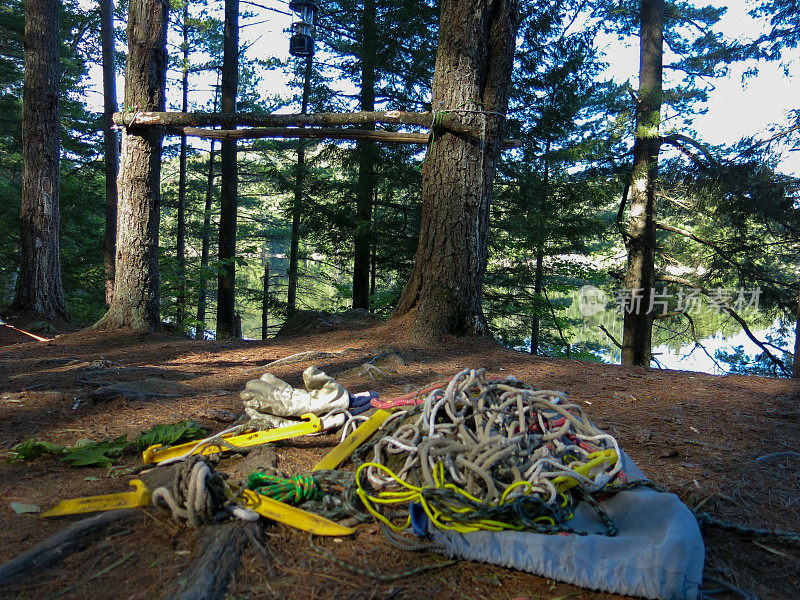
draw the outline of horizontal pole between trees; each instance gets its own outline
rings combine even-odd
[[[296,126],[319,127],[384,124],[413,125],[430,128],[434,118],[432,112],[412,112],[393,110],[391,111],[367,111],[348,113],[280,114],[214,113],[198,112],[189,113],[175,112],[136,112],[114,113],[113,121],[116,126],[133,127],[146,126],[215,127],[234,128],[238,126],[247,127],[283,127]],[[457,112],[442,112],[436,114],[437,124],[455,133],[477,136],[482,132],[482,128],[473,128],[463,124]]]
[[[169,133],[207,139],[228,140],[276,138],[297,139],[334,139],[404,144],[427,144],[430,136],[426,133],[398,132],[375,130],[323,128],[268,127],[241,129],[212,129],[193,127],[182,127],[170,126],[166,128]],[[516,140],[504,140],[503,149],[517,148],[522,145]]]
[[[397,132],[374,130],[321,128],[277,127],[268,127],[241,129],[213,129],[193,127],[175,127],[171,126],[166,128],[169,133],[206,139],[227,140],[273,138],[283,138],[296,139],[301,138],[324,139],[338,139],[395,143],[425,144],[428,140],[428,134],[407,132]]]

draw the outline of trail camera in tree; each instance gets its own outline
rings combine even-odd
[[[290,39],[290,54],[294,56],[303,57],[314,55],[314,26],[319,8],[319,4],[314,0],[292,0],[289,5],[291,10],[299,14],[299,20],[292,24],[292,35]]]

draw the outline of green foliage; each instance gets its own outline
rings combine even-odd
[[[150,429],[141,433],[134,441],[134,443],[139,451],[143,451],[152,445],[159,444],[166,446],[201,439],[206,436],[207,431],[200,427],[198,423],[192,420],[183,420],[170,424],[157,424]]]
[[[124,449],[130,445],[125,435],[116,438],[97,441],[86,439],[78,440],[74,447],[66,447],[41,440],[30,439],[14,447],[10,452],[10,461],[33,460],[48,454],[60,456],[62,461],[71,466],[109,466],[113,464],[112,459],[119,457]]]
[[[127,440],[127,436],[123,435],[116,438],[98,441],[88,440],[79,440],[74,447],[68,449],[61,460],[71,466],[103,466],[107,467],[113,465],[113,459],[118,458],[122,453],[130,444]]]
[[[48,454],[61,455],[68,451],[64,446],[32,438],[13,447],[9,452],[9,460],[13,462],[28,460],[34,460]]]

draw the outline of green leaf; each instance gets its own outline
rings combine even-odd
[[[57,455],[66,453],[66,447],[49,442],[36,440],[32,438],[14,447],[11,451],[10,461],[32,460],[36,459],[46,454],[55,454]]]
[[[72,466],[112,466],[112,458],[117,458],[129,444],[126,434],[113,439],[108,439],[97,442],[86,443],[82,439],[83,445],[68,449],[62,461]]]
[[[138,451],[142,451],[151,446],[157,444],[164,446],[201,439],[207,435],[207,431],[200,427],[198,423],[192,420],[184,420],[171,424],[157,424],[150,429],[141,433],[135,440]]]

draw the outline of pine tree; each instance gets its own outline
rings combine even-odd
[[[15,303],[18,307],[48,318],[60,317],[68,318],[61,278],[59,233],[60,213],[59,203],[60,125],[60,102],[59,20],[61,8],[59,0],[27,0],[25,12],[25,76],[22,113],[22,160],[21,245],[22,251],[20,276]]]
[[[470,136],[457,135],[440,127],[434,127],[435,138],[429,148],[423,171],[423,214],[414,268],[393,316],[411,318],[411,334],[422,343],[436,343],[446,333],[486,334],[488,330],[481,303],[482,284],[488,256],[487,247],[489,197],[500,152],[514,57],[515,40],[519,17],[517,3],[512,0],[489,4],[481,1],[459,2],[446,0],[442,3],[436,64],[432,88],[432,108],[438,112],[455,112],[475,133]]]

